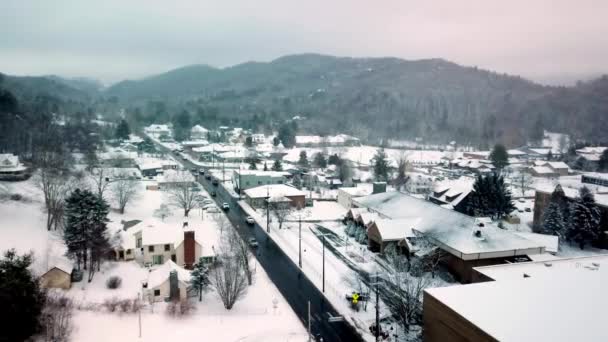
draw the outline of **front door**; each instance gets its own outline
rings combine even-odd
[[[124,260],[124,251],[120,250],[122,251],[119,251],[119,260]]]
[[[176,256],[177,255],[173,254],[171,256],[171,261],[176,262]]]

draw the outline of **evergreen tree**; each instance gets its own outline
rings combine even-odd
[[[295,174],[293,178],[292,183],[296,188],[301,189],[302,185],[302,180],[300,174]]]
[[[469,199],[466,208],[464,208],[466,214],[473,216],[490,217],[494,219],[499,219],[516,209],[512,202],[511,193],[507,188],[503,177],[497,174],[493,173],[486,176],[478,175],[473,187],[473,189],[469,195]]]
[[[496,144],[491,152],[489,157],[492,162],[492,163],[498,170],[502,170],[504,168],[509,164],[508,161],[508,153],[505,147],[506,146],[504,146],[500,144]]]
[[[173,127],[173,138],[177,141],[183,141],[189,139],[190,135],[190,131],[192,127],[190,115],[188,111],[184,110],[178,114],[174,116],[172,121]]]
[[[253,147],[253,140],[251,136],[247,136],[245,139],[244,146],[249,148]]]
[[[608,171],[608,149],[605,149],[602,153],[598,162],[598,169],[603,172]]]
[[[299,156],[298,165],[302,168],[308,168],[309,164],[307,157],[307,154],[305,150],[301,150]]]
[[[280,140],[279,138],[275,136],[272,141],[274,147],[276,147],[280,144]]]
[[[251,158],[249,162],[249,170],[257,170],[256,158],[255,160],[255,158]]]
[[[327,161],[324,154],[322,153],[316,153],[314,156],[313,160],[313,164],[315,167],[323,169],[327,167]]]
[[[29,269],[32,262],[32,254],[27,254],[22,256],[18,256],[13,248],[12,249],[4,253],[4,257],[0,261],[0,308],[0,322],[2,322],[2,329],[0,329],[0,341],[24,341],[34,334],[38,332],[40,327],[39,320],[46,296],[39,286],[38,280],[34,278]]]
[[[340,162],[340,157],[336,154],[334,154],[329,156],[327,164],[328,163],[330,165],[338,165]]]
[[[407,183],[409,179],[409,178],[406,174],[407,168],[408,166],[407,159],[403,158],[400,158],[398,162],[397,171],[397,175],[393,181],[393,184],[397,190],[402,190],[402,189]]]
[[[128,124],[126,120],[122,119],[118,125],[116,129],[116,133],[115,134],[117,139],[121,140],[125,140],[129,139],[130,131],[129,125]]]
[[[266,161],[265,160],[263,167],[263,171],[268,171],[268,169]]]
[[[84,269],[87,269],[87,263],[90,255],[90,265],[89,269],[90,273],[94,273],[94,268],[95,262],[99,268],[100,260],[104,253],[109,247],[109,242],[107,238],[107,215],[109,211],[109,207],[103,199],[87,190],[76,189],[66,201],[66,225],[64,231],[64,237],[69,255],[77,260],[77,269],[80,270],[80,264],[83,263]]]
[[[571,205],[571,224],[569,225],[568,238],[578,244],[580,249],[584,249],[585,245],[595,242],[601,235],[600,222],[600,212],[597,206],[593,195],[588,188],[584,187],[579,190],[579,196]]]
[[[555,235],[562,237],[565,232],[566,228],[565,221],[563,216],[562,209],[557,202],[550,202],[545,211],[543,217],[542,228],[541,232],[544,234]]]
[[[282,171],[283,169],[281,161],[282,160],[276,159],[273,164],[272,167],[272,171]]]
[[[294,146],[296,141],[295,137],[297,129],[297,125],[295,121],[294,121],[284,123],[279,129],[278,134],[279,141],[280,140],[285,148],[290,148]]]
[[[199,296],[199,301],[202,301],[202,295],[205,290],[211,283],[209,277],[209,269],[204,261],[203,263],[203,258],[200,258],[198,262],[193,265],[193,269],[191,273],[191,278],[190,283],[193,287],[198,292]]]
[[[373,164],[373,169],[374,179],[377,181],[387,181],[388,179],[389,167],[388,163],[387,156],[383,148],[379,148],[376,153],[372,160]]]

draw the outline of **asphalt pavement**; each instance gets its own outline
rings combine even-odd
[[[322,337],[322,341],[351,342],[364,341],[359,333],[348,322],[328,322],[329,315],[334,316],[341,316],[326,299],[318,288],[304,275],[296,264],[278,247],[274,241],[267,236],[262,227],[257,224],[250,225],[245,222],[247,215],[237,203],[237,199],[233,198],[221,185],[215,186],[203,176],[197,175],[197,181],[210,193],[215,190],[217,196],[213,197],[219,209],[224,202],[229,204],[230,208],[226,213],[227,218],[237,229],[243,239],[255,237],[259,245],[254,251],[256,258],[304,325],[308,327],[308,302],[310,302],[311,318],[311,331],[313,336]],[[189,169],[201,168],[187,160],[181,160],[182,164]]]

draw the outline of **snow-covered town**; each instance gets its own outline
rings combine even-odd
[[[537,3],[435,2],[261,2],[158,1],[46,2],[5,0],[0,6],[0,86],[0,309],[0,342],[210,341],[227,342],[533,342],[608,341],[603,312],[608,296],[600,284],[608,283],[608,71],[606,4],[541,0]]]

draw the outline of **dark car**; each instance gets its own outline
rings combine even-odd
[[[205,174],[205,170],[201,168],[200,170],[199,168],[199,175],[204,175]]]
[[[213,197],[217,197],[215,196],[217,195],[215,191],[213,191],[209,194]]]
[[[212,182],[212,183],[214,186],[218,186],[219,183],[217,179],[214,179]]]
[[[208,174],[204,177],[208,180],[212,179],[211,178],[211,176],[212,175]]]

